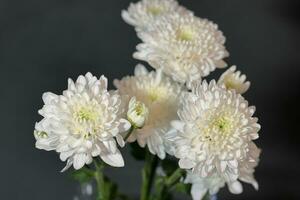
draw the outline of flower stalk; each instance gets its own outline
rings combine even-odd
[[[185,172],[182,169],[178,168],[168,177],[166,177],[163,179],[161,187],[160,186],[156,192],[154,200],[165,200],[168,196],[171,189],[172,191],[173,186],[175,186],[180,180],[183,176]]]
[[[183,169],[179,168],[177,168],[173,173],[172,175],[167,178],[165,182],[165,186],[167,186],[167,188],[170,188],[180,181],[180,180],[184,174],[185,173]]]
[[[103,176],[103,171],[104,165],[96,160],[94,160],[95,170],[96,168],[94,175],[97,185],[97,200],[106,200],[107,198],[105,183],[104,174]]]
[[[150,196],[150,194],[154,179],[156,170],[158,163],[158,157],[154,155],[152,155],[147,149],[146,154],[145,163],[144,167],[142,171],[142,179],[141,196],[140,200],[148,200]]]

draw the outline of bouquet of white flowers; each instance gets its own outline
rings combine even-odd
[[[125,163],[119,149],[129,145],[134,158],[146,161],[142,170],[141,200],[170,200],[173,191],[185,193],[192,196],[193,200],[201,200],[217,193],[226,184],[231,193],[238,194],[243,190],[240,181],[251,184],[258,190],[258,184],[253,175],[259,160],[260,151],[252,140],[258,139],[259,124],[254,116],[255,106],[249,106],[242,94],[248,90],[250,85],[245,76],[233,66],[223,73],[218,80],[207,81],[201,80],[217,68],[228,67],[224,60],[229,54],[224,46],[225,38],[217,25],[206,19],[201,19],[185,8],[181,6],[174,0],[143,0],[129,6],[127,10],[122,11],[122,17],[126,22],[134,27],[142,43],[137,45],[137,51],[133,54],[134,58],[145,61],[156,70],[149,71],[139,63],[134,70],[134,75],[125,77],[120,80],[114,80],[115,90],[107,91],[108,79],[102,75],[99,79],[90,73],[79,77],[75,82],[69,78],[67,88],[60,96],[49,92],[43,94],[44,107],[38,113],[44,118],[35,124],[36,148],[59,153],[61,161],[66,161],[65,171],[72,166],[76,169],[72,174],[75,179],[83,183],[95,179],[97,200],[130,199],[126,195],[118,193],[116,184],[109,180],[103,173],[103,167],[123,167]]]

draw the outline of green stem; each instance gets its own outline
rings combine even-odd
[[[156,168],[158,164],[158,157],[154,155],[152,155],[147,149],[146,154],[145,163],[144,167],[142,171],[142,181],[141,196],[141,200],[148,200],[150,195],[152,184],[153,186],[154,175],[155,177]]]
[[[175,185],[179,182],[181,178],[184,174],[184,171],[181,169],[179,168],[175,170],[170,176],[165,178],[162,186],[157,192],[156,196],[156,200],[165,200],[168,195],[168,193],[172,188]]]
[[[105,181],[104,176],[102,171],[104,167],[102,163],[100,163],[96,160],[94,160],[95,169],[96,169],[95,173],[95,177],[97,185],[97,200],[107,200],[107,196],[105,192],[106,192],[105,187]]]
[[[136,128],[132,125],[129,130],[124,139],[125,143],[127,140],[135,129]]]
[[[166,179],[165,184],[168,188],[169,188],[175,185],[180,180],[184,173],[184,172],[181,168],[177,168],[173,173],[173,174]]]

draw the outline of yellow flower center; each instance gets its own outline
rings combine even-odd
[[[167,94],[167,92],[166,88],[160,87],[156,87],[154,88],[150,88],[148,91],[148,96],[151,102],[152,102],[162,99],[166,98]]]
[[[150,6],[152,7],[148,7],[147,11],[149,11],[147,12],[153,15],[156,16],[162,13],[163,11],[164,10],[160,7],[156,6]]]
[[[188,27],[184,27],[180,29],[177,32],[177,39],[183,41],[191,41],[195,38],[195,34],[193,30],[191,29],[193,28]]]
[[[233,130],[235,125],[234,120],[229,114],[230,113],[224,113],[216,116],[212,116],[212,118],[208,121],[204,121],[202,120],[197,123],[198,128],[201,134],[202,135],[199,135],[202,139],[216,145],[223,139],[231,134]]]
[[[77,105],[74,110],[73,115],[74,122],[73,133],[77,135],[81,135],[86,139],[87,139],[98,134],[102,127],[101,116],[102,115],[101,108],[96,101],[92,101],[87,104],[83,105]]]
[[[230,118],[226,116],[221,116],[213,120],[210,126],[211,126],[211,129],[216,131],[221,134],[229,134],[231,132],[232,128],[232,122]]]
[[[97,117],[97,113],[95,111],[88,107],[84,107],[80,108],[78,111],[77,110],[74,114],[76,120],[80,122],[87,121],[96,121]]]

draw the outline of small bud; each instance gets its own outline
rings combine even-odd
[[[128,109],[127,116],[128,119],[135,128],[142,128],[144,125],[149,113],[148,109],[145,105],[144,103],[138,101],[137,102],[135,97],[132,97],[129,103]]]
[[[241,73],[240,71],[236,71],[236,66],[233,66],[230,68],[222,74],[218,81],[218,84],[224,84],[225,88],[229,90],[235,90],[237,93],[242,94],[246,92],[249,88],[250,86],[250,82],[248,81],[246,81],[246,75],[242,74]]]

